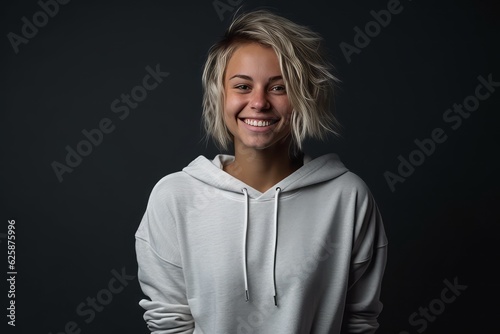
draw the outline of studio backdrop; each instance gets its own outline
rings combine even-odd
[[[321,141],[307,140],[304,152],[313,157],[336,152],[349,169],[366,181],[381,211],[390,248],[381,297],[384,307],[380,319],[380,333],[494,333],[498,328],[499,285],[496,273],[499,257],[499,114],[500,98],[499,5],[493,0],[465,1],[395,0],[366,1],[265,1],[237,0],[153,1],[107,1],[27,0],[3,2],[1,6],[1,97],[0,102],[1,188],[1,333],[148,333],[138,301],[144,297],[138,283],[134,235],[143,216],[151,189],[163,176],[180,170],[200,154],[212,159],[219,151],[213,143],[205,141],[201,123],[202,99],[201,73],[208,49],[223,33],[235,12],[267,8],[320,33],[339,80],[333,110],[342,125],[340,136]]]

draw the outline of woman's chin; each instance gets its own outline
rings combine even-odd
[[[272,140],[250,140],[242,142],[239,148],[245,150],[254,150],[258,151],[271,150],[280,149],[280,150],[288,148],[288,141],[284,138],[275,138]]]

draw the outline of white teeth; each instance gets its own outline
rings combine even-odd
[[[258,127],[263,127],[268,126],[274,123],[275,122],[270,121],[249,119],[245,119],[244,122],[247,124]]]

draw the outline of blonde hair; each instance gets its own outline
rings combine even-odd
[[[224,77],[227,64],[235,50],[243,44],[254,42],[273,48],[277,55],[279,62],[288,97],[293,109],[291,120],[291,128],[292,144],[296,150],[301,151],[304,139],[308,137],[324,139],[329,132],[338,135],[338,129],[340,125],[330,110],[334,87],[336,82],[341,82],[330,72],[334,68],[325,58],[321,47],[322,37],[308,28],[265,10],[258,10],[241,14],[234,18],[222,39],[210,48],[203,72],[202,79],[204,93],[203,98],[203,123],[207,136],[211,136],[220,148],[227,150],[232,140],[232,136],[224,123]]]

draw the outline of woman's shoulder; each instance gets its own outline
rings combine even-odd
[[[361,177],[356,173],[348,169],[346,172],[336,178],[331,182],[331,186],[338,189],[341,189],[343,193],[348,194],[355,194],[359,197],[363,198],[364,197],[371,197],[371,192],[369,187],[362,177]]]
[[[179,195],[182,193],[191,192],[195,191],[199,181],[195,178],[193,178],[190,174],[185,172],[186,166],[180,170],[167,174],[160,178],[155,184],[151,192],[157,195],[165,195],[169,194],[173,192]],[[190,162],[186,167],[193,166],[203,164],[211,163],[212,162],[205,157],[206,156],[200,155]]]
[[[189,178],[186,174],[181,171],[177,171],[165,175],[158,180],[154,186],[162,189],[174,185],[181,184],[184,182],[188,182]]]
[[[334,188],[349,192],[365,192],[369,191],[368,186],[361,176],[351,170],[348,165],[345,164],[336,153],[328,153],[312,159],[309,155],[304,158],[304,162],[307,163],[311,162],[321,166],[317,168],[313,167],[310,168],[316,169],[315,172],[319,174],[324,178],[329,179],[329,185]]]

